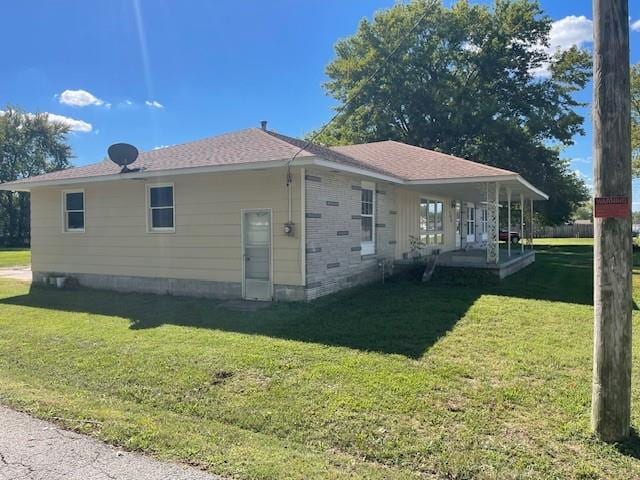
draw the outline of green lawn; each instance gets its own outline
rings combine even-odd
[[[30,249],[20,248],[0,248],[0,268],[19,266],[25,266],[30,264],[31,260],[31,254]]]
[[[640,477],[640,441],[635,438],[623,445],[606,445],[592,438],[589,426],[592,345],[591,246],[561,242],[537,242],[537,263],[494,288],[435,286],[400,281],[353,290],[308,304],[279,304],[255,313],[230,312],[214,301],[90,291],[61,291],[28,287],[18,282],[0,281],[0,401],[128,449],[146,451],[159,457],[189,463],[219,474],[241,478],[389,478],[506,479],[527,478],[624,479]],[[636,354],[633,376],[635,405],[640,405],[640,362]],[[640,407],[633,410],[633,425],[640,426]],[[640,335],[636,323],[635,350],[640,353]],[[640,275],[634,281],[638,302]]]

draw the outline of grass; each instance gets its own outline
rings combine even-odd
[[[0,268],[12,267],[17,266],[25,266],[30,264],[31,260],[31,254],[30,249],[26,248],[0,248]]]
[[[535,238],[534,241],[534,245],[552,245],[556,246],[561,245],[573,246],[582,245],[593,246],[593,238]]]
[[[0,280],[0,402],[129,449],[148,452],[158,457],[192,464],[222,475],[241,478],[302,478],[593,479],[640,478],[640,442],[635,438],[623,445],[608,445],[595,440],[589,429],[592,345],[591,248],[587,243],[537,242],[537,263],[497,286],[481,288],[428,285],[400,281],[353,290],[306,304],[279,304],[254,313],[229,311],[215,301],[91,291],[61,291],[28,287],[18,282]],[[634,405],[640,404],[640,360],[634,357]],[[640,295],[640,275],[634,277],[635,298]],[[633,411],[633,424],[640,426],[640,410]],[[636,332],[633,348],[640,352],[640,335]]]

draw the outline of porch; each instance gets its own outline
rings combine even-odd
[[[404,244],[398,248],[398,256],[402,255],[401,263],[411,260],[417,254],[426,258],[437,252],[437,268],[478,269],[495,275],[501,279],[522,269],[535,261],[532,238],[534,219],[534,201],[546,200],[547,196],[520,178],[507,177],[490,181],[479,181],[475,179],[458,179],[426,184],[413,184],[410,188],[415,192],[420,205],[419,222],[412,219],[401,219],[408,225],[419,223],[419,239],[422,244],[417,250],[414,235],[408,249]],[[411,197],[404,202],[411,208]]]

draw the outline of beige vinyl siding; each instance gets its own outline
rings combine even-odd
[[[396,244],[395,259],[401,259],[404,252],[410,252],[409,236],[419,236],[420,198],[439,201],[443,202],[444,245],[438,246],[429,246],[428,249],[433,248],[439,248],[443,251],[446,251],[455,249],[455,208],[451,207],[452,199],[440,196],[429,194],[403,188],[397,188],[395,192],[396,209],[397,213],[396,224]]]
[[[287,195],[284,170],[254,172],[168,176],[156,179],[87,183],[77,187],[85,189],[85,233],[64,233],[62,226],[62,188],[35,189],[32,194],[32,265],[35,272],[86,273],[235,282],[242,282],[241,209],[271,208],[273,215],[273,282],[282,285],[302,285],[300,228],[292,238],[283,234],[283,225],[287,220]],[[147,232],[146,184],[174,183],[175,211],[175,233]],[[295,172],[292,189],[292,218],[298,228],[300,221],[300,174]]]

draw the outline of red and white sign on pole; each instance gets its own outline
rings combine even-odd
[[[628,196],[612,196],[610,197],[596,197],[594,200],[594,217],[599,218],[626,218],[630,213],[630,204]]]

